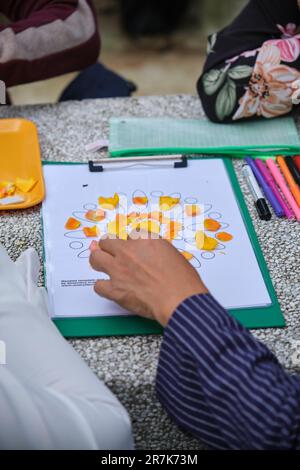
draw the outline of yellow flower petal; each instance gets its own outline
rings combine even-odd
[[[196,245],[199,250],[201,250],[212,251],[216,249],[218,245],[218,241],[215,238],[209,237],[203,232],[204,231],[198,230],[195,235]]]
[[[119,221],[115,220],[110,222],[107,224],[107,231],[108,235],[111,235],[118,238],[125,240],[129,237],[128,236],[126,229],[126,225],[125,227],[123,224],[121,224],[117,222]]]
[[[148,214],[149,219],[157,220],[158,221],[162,224],[166,224],[170,222],[171,219],[170,218],[165,216],[162,212],[158,211],[153,211]]]
[[[24,179],[20,178],[16,178],[16,186],[20,191],[25,192],[25,193],[30,192],[37,182],[34,178]]]
[[[163,211],[168,211],[180,203],[180,198],[177,198],[169,196],[161,196],[159,201],[160,209]]]
[[[142,231],[151,232],[149,233],[159,234],[160,232],[160,223],[154,220],[150,220],[146,219],[148,220],[143,220],[134,224],[132,228],[135,229]]]
[[[107,233],[110,235],[116,236],[121,239],[125,239],[126,240],[128,236],[127,233],[126,226],[127,228],[127,216],[123,214],[117,214],[116,218],[112,221],[107,224]]]
[[[109,210],[113,210],[117,208],[119,204],[119,196],[116,192],[113,197],[104,197],[100,196],[98,200],[99,205],[104,209]]]
[[[3,197],[11,196],[15,194],[16,188],[15,184],[9,181],[1,181],[0,184],[0,198],[5,198]]]

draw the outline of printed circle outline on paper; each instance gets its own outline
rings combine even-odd
[[[213,205],[211,204],[205,203],[203,206],[204,210],[204,214],[205,214],[212,209]]]
[[[69,246],[71,249],[76,250],[82,249],[84,246],[85,245],[81,242],[77,241],[74,241],[70,243]]]
[[[99,206],[93,203],[88,203],[84,205],[83,208],[83,209],[88,211],[89,210],[96,210],[98,207]]]
[[[211,218],[215,220],[220,220],[222,218],[222,214],[218,212],[211,212],[207,215]]]
[[[161,191],[157,190],[153,191],[150,194],[151,197],[155,198],[159,198],[165,194]]]
[[[86,249],[84,250],[77,255],[78,258],[81,259],[88,259],[90,255],[90,250],[88,249]],[[85,254],[86,252],[87,256],[83,256],[83,254]]]
[[[215,258],[215,254],[211,252],[206,251],[201,253],[201,257],[206,260],[211,260]]]
[[[184,199],[184,203],[188,205],[197,204],[199,204],[199,200],[196,198],[190,197],[188,197]]]

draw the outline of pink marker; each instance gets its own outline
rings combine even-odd
[[[269,185],[283,210],[285,215],[288,219],[293,219],[294,215],[282,197],[278,189],[274,179],[273,177],[261,160],[257,159],[255,161],[258,167]]]
[[[267,158],[266,163],[271,173],[282,192],[293,212],[298,222],[299,220],[300,222],[300,209],[297,204],[290,191],[280,171],[273,160],[272,159],[268,159]]]

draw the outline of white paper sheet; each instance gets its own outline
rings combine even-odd
[[[142,167],[121,168],[101,173],[90,173],[87,165],[45,165],[44,170],[47,194],[43,207],[44,238],[46,262],[46,278],[53,316],[71,317],[127,315],[128,313],[112,302],[99,297],[93,291],[94,282],[105,275],[94,272],[88,262],[90,238],[86,238],[82,231],[83,226],[90,227],[96,224],[85,219],[85,213],[98,207],[98,196],[112,196],[116,191],[120,196],[119,213],[129,213],[132,209],[125,206],[132,203],[132,196],[146,194],[154,211],[160,195],[174,195],[180,196],[181,203],[202,205],[205,218],[211,218],[220,222],[221,226],[218,232],[225,231],[233,235],[233,239],[227,243],[220,242],[215,251],[197,250],[194,239],[194,231],[200,228],[200,219],[184,218],[183,229],[173,243],[179,249],[193,253],[192,265],[197,269],[213,295],[227,308],[253,307],[270,305],[271,301],[248,235],[223,161],[219,159],[189,161],[188,168],[176,169],[169,167]],[[82,225],[78,230],[72,231],[65,230],[65,223],[70,216],[79,220]],[[102,235],[105,233],[108,220],[114,220],[115,211],[107,211],[107,218],[98,224]],[[178,208],[169,214],[178,220]],[[216,232],[206,232],[210,237],[216,237]],[[149,208],[137,209],[148,212]]]

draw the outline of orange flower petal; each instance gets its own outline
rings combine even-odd
[[[182,224],[176,221],[170,221],[167,226],[165,233],[164,232],[163,238],[172,240],[176,238],[178,236],[178,232],[182,229]]]
[[[204,220],[204,226],[206,230],[211,231],[218,231],[221,226],[221,224],[217,221],[213,219],[209,218]]]
[[[233,239],[233,235],[232,235],[227,232],[219,232],[216,234],[216,238],[220,241],[224,242],[228,242],[232,240]]]
[[[148,202],[148,198],[145,196],[135,196],[137,197],[133,197],[133,203],[137,205],[146,205]]]
[[[92,227],[83,227],[83,231],[86,237],[90,238],[93,237],[98,237],[99,235],[98,227],[96,225]]]
[[[99,222],[105,219],[106,215],[105,211],[104,211],[100,209],[96,210],[90,210],[86,212],[85,217],[88,220],[95,222]]]
[[[14,183],[7,181],[1,181],[0,184],[0,198],[4,198],[5,197],[14,195],[16,190],[16,187]]]
[[[198,216],[201,212],[201,208],[200,206],[195,204],[190,204],[192,205],[186,205],[185,208],[185,212],[188,217],[194,217]]]
[[[179,252],[182,254],[187,261],[189,261],[194,258],[193,254],[189,253],[191,252],[184,251]]]
[[[81,225],[80,221],[72,217],[70,217],[67,221],[65,225],[65,228],[68,230],[74,230],[78,229]]]

